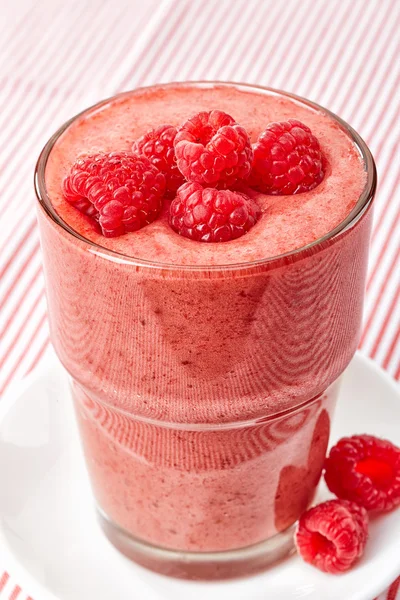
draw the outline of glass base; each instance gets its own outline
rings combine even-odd
[[[103,531],[113,546],[131,560],[153,571],[173,577],[197,580],[208,580],[234,578],[252,574],[261,571],[273,563],[289,555],[294,549],[294,525],[264,542],[235,550],[219,552],[188,552],[166,549],[152,545],[134,537],[114,523],[98,508],[98,517]]]

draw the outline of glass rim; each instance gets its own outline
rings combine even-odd
[[[282,90],[254,84],[228,81],[206,80],[196,80],[194,81],[177,81],[140,87],[114,95],[83,110],[64,123],[50,138],[43,148],[36,164],[34,175],[34,183],[35,191],[38,202],[53,222],[67,233],[89,247],[90,250],[106,259],[139,267],[175,271],[220,271],[239,270],[267,266],[272,266],[286,260],[291,261],[297,260],[317,250],[327,242],[339,237],[354,225],[364,214],[368,209],[374,197],[377,183],[377,175],[375,163],[372,154],[364,140],[350,125],[334,113],[320,105],[298,95]],[[86,238],[71,227],[60,216],[52,205],[46,188],[45,173],[48,158],[56,142],[72,123],[85,114],[100,108],[115,99],[148,89],[173,87],[178,85],[184,87],[232,87],[249,92],[253,90],[259,93],[266,93],[290,98],[313,109],[323,113],[338,123],[345,132],[352,140],[362,158],[367,176],[365,185],[356,204],[343,221],[319,238],[303,246],[284,253],[251,261],[213,265],[182,265],[138,258],[110,249]]]

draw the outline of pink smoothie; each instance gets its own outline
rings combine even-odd
[[[135,538],[163,548],[192,551],[219,551],[246,547],[265,540],[290,526],[312,499],[321,472],[340,376],[357,348],[361,321],[371,215],[366,209],[336,236],[284,257],[271,258],[310,245],[340,224],[355,208],[368,183],[364,162],[353,138],[333,117],[290,97],[245,87],[188,84],[156,87],[121,95],[76,118],[56,141],[48,157],[40,194],[48,194],[47,211],[39,210],[52,337],[56,352],[71,375],[73,394],[90,476],[99,507],[109,519]],[[72,163],[83,153],[130,149],[133,140],[151,128],[164,123],[179,124],[199,110],[225,110],[247,129],[253,141],[269,122],[295,118],[308,125],[319,140],[329,163],[324,181],[313,191],[295,196],[268,196],[249,191],[262,208],[262,216],[250,232],[237,240],[216,245],[197,242],[178,236],[167,224],[168,203],[159,219],[141,230],[110,240],[99,235],[91,223],[64,200],[60,186]],[[75,236],[62,226],[62,221],[81,236]]]

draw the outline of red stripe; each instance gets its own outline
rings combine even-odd
[[[21,336],[24,332],[36,309],[42,299],[44,294],[43,288],[39,293],[29,310],[25,315],[25,317],[17,331],[6,350],[4,352],[2,357],[0,357],[0,371],[3,366],[14,349],[17,343]]]
[[[272,21],[276,22],[279,12],[279,7],[277,7],[276,13],[273,20],[271,16],[272,12],[269,8],[267,3],[261,3],[261,7],[257,4],[255,4],[258,10],[257,19],[257,23],[261,23],[265,24],[265,29],[263,26],[263,36],[257,36],[254,33],[255,29],[252,29],[249,36],[248,41],[240,54],[237,54],[235,62],[231,65],[230,72],[230,79],[236,79],[236,70],[244,59],[249,65],[253,65],[253,58],[260,55],[260,49],[265,43],[265,41],[268,37],[268,33],[271,29]],[[214,22],[214,27],[210,35],[211,39],[214,37],[214,30],[219,26]]]
[[[274,22],[278,25],[272,30],[270,26],[270,30],[278,32],[277,39],[278,41],[272,46],[267,37],[264,33],[263,39],[264,39],[266,53],[262,52],[260,58],[263,57],[263,61],[252,77],[253,80],[257,82],[260,77],[263,82],[267,81],[270,85],[272,81],[267,72],[267,77],[264,76],[266,66],[271,58],[271,56],[277,49],[280,39],[282,39],[283,33],[288,24],[293,17],[291,10],[287,9],[287,13],[278,11],[277,18]],[[221,45],[224,43],[224,38],[222,37]]]
[[[372,124],[371,121],[371,116],[368,109],[364,111],[364,116],[358,124],[358,129],[361,133],[363,129],[369,122],[370,124],[372,133],[373,133],[377,125],[382,120],[383,116],[387,111],[395,96],[396,91],[398,90],[399,80],[399,75],[392,85],[389,91],[385,94],[386,100],[381,110],[376,117]],[[369,108],[375,106],[377,102],[382,96],[382,86],[376,86],[376,91],[373,97],[372,97],[368,106]],[[398,55],[394,54],[393,58],[389,66],[391,71],[392,71],[396,62]],[[400,44],[398,49],[400,52]]]
[[[321,34],[315,38],[312,49],[311,54],[314,54],[315,50],[327,36],[334,42],[336,35],[342,28],[348,18],[349,11],[344,11],[340,19],[336,21],[336,26],[331,22],[325,36]],[[315,83],[319,74],[322,73],[322,68],[326,63],[329,56],[332,50],[332,43],[326,45],[324,52],[321,54],[319,59],[314,68],[314,77],[311,81],[308,87],[304,93],[308,94],[311,88]],[[301,81],[309,68],[309,64],[306,63],[303,67],[301,73],[299,73],[297,81]],[[291,89],[297,89],[294,84]],[[293,66],[295,69],[295,64]]]
[[[376,355],[383,337],[385,333],[392,316],[394,310],[397,305],[400,298],[400,284],[399,284],[390,304],[388,309],[386,312],[382,325],[376,338],[370,354],[371,358],[374,358]]]
[[[389,347],[386,355],[382,363],[382,367],[385,369],[388,369],[389,364],[391,360],[395,349],[399,341],[400,337],[400,328],[398,325],[397,330],[397,331]]]
[[[198,67],[197,63],[202,56],[210,46],[214,40],[218,37],[220,29],[219,23],[221,23],[223,16],[226,20],[226,13],[225,9],[218,12],[218,7],[223,7],[223,4],[216,5],[209,1],[203,3],[204,7],[213,9],[211,11],[203,10],[203,22],[201,30],[202,34],[191,47],[189,57],[183,53],[179,61],[175,66],[171,79],[176,79],[179,72],[179,78],[182,79],[189,77],[193,74],[193,68]],[[258,1],[254,1],[252,7],[252,11],[249,13],[243,26],[246,31],[251,28],[251,17],[260,10]],[[241,56],[246,56],[246,51],[244,48]]]
[[[386,12],[379,26],[376,30],[374,36],[371,38],[365,37],[370,40],[364,52],[364,56],[369,56],[371,51],[381,37],[389,18],[392,14],[390,3],[387,3],[386,8]],[[383,43],[379,54],[375,59],[369,72],[368,78],[362,90],[359,94],[359,97],[362,98],[379,69],[381,62],[387,48],[387,44]],[[346,106],[354,94],[354,89],[352,85],[349,85],[346,93],[340,105],[338,106],[337,111],[339,114]],[[365,60],[361,61],[356,73],[353,73],[352,81],[356,81],[359,76],[365,69]],[[390,39],[392,32],[397,28],[396,21],[392,19],[393,25],[386,36]],[[361,53],[359,47],[357,53]]]
[[[18,89],[22,83],[20,79],[15,79],[11,84],[8,89],[7,94],[3,97],[2,102],[0,106],[0,114],[2,118],[0,122],[1,125],[2,130],[4,125],[10,119],[10,115],[15,111],[14,102],[15,104],[15,98]],[[10,79],[9,77],[4,77],[0,84],[0,89],[4,89]],[[8,106],[10,109],[8,112],[8,114],[6,110]]]
[[[381,301],[387,285],[394,271],[394,269],[398,262],[398,255],[399,254],[395,253],[391,263],[388,271],[381,285],[373,307],[366,322],[364,326],[364,330],[360,342],[361,347],[364,343],[367,335],[371,325],[375,317],[377,311],[380,307]]]
[[[7,39],[3,42],[2,47],[7,49],[13,52],[13,45],[20,48],[20,44],[16,42],[18,42],[18,35],[20,32],[26,35],[26,31],[25,26],[27,21],[34,15],[36,21],[38,15],[36,11],[37,2],[32,2],[28,10],[9,35]]]
[[[7,319],[3,327],[0,331],[0,339],[2,339],[6,332],[13,322],[15,318],[31,290],[34,284],[38,278],[42,270],[42,266],[40,265],[35,272],[27,284],[20,297],[18,301],[15,305],[11,313]]]
[[[221,48],[222,43],[218,43],[220,44],[215,45],[214,50],[210,56],[208,56],[206,63],[202,65],[199,77],[202,78],[208,78],[208,71],[211,65],[215,63],[215,59]],[[217,39],[224,23],[227,21],[226,12],[222,12],[219,16],[219,20],[214,22],[214,30],[215,34],[213,36],[209,36],[209,39],[213,41]],[[217,78],[216,74],[212,77]]]
[[[126,42],[119,50],[118,54],[114,51],[112,55],[113,59],[105,71],[102,71],[102,85],[107,84],[109,79],[113,74],[115,70],[121,61],[121,59],[126,57],[129,53],[132,47],[134,40],[137,36],[137,32],[142,30],[143,26],[148,19],[147,14],[143,14],[141,19],[134,30],[130,30],[130,34]]]
[[[396,227],[398,226],[400,214],[400,206],[393,220],[391,226],[386,235],[384,242],[381,247],[381,250],[376,260],[375,259],[375,264],[370,275],[367,285],[367,292],[372,284],[377,272],[381,265],[381,262],[385,254],[389,244],[393,237]]]
[[[369,90],[374,88],[374,93],[369,102],[368,107],[375,105],[377,100],[382,94],[382,89],[380,85],[372,85],[376,82],[373,81],[376,75],[376,71],[374,68],[368,77],[362,90],[359,94],[360,99],[366,97]],[[380,79],[382,83],[385,82],[390,73],[393,71],[393,66],[397,60],[400,50],[400,44],[398,44],[395,49],[392,59],[387,65],[385,71]],[[360,113],[360,106],[362,106],[362,100],[361,103],[356,103],[348,117],[349,122],[352,122]],[[361,131],[363,127],[370,117],[369,110],[364,110],[362,119],[358,123],[358,129]],[[387,48],[387,44],[384,43],[380,54],[375,64],[379,69],[381,58],[385,55]],[[398,27],[397,23],[395,20],[396,27]]]
[[[26,371],[26,375],[27,374],[33,370],[37,365],[50,343],[50,338],[47,338],[42,345],[37,354],[30,365],[29,366]]]
[[[385,205],[381,208],[381,212],[379,218],[376,222],[373,229],[371,240],[371,242],[374,242],[378,232],[383,224],[386,214],[387,209],[391,202],[397,199],[396,191],[400,181],[400,170],[399,168],[396,178],[393,183],[389,191],[386,195],[387,199]],[[397,162],[392,162],[392,160],[396,155],[396,150],[399,146],[399,141],[395,146],[392,153],[390,153],[394,155],[388,159],[387,168],[393,167]],[[377,194],[379,196],[379,189]]]
[[[12,380],[17,370],[29,351],[31,346],[39,332],[41,328],[44,324],[46,322],[47,316],[46,314],[43,314],[35,329],[31,335],[24,348],[19,355],[7,377],[5,381],[0,389],[0,396],[2,395]]]
[[[400,586],[400,576],[390,587],[388,592],[387,599],[388,600],[396,600],[396,596]]]
[[[292,85],[292,89],[296,90],[300,84],[307,71],[309,70],[310,66],[309,62],[306,61],[296,80]],[[344,15],[345,19],[345,22],[349,22],[350,18],[354,11],[355,3],[351,2],[348,5]],[[329,47],[329,51],[328,56],[331,56],[337,47],[338,38],[333,38],[332,42]],[[330,78],[332,75],[331,71],[327,71],[326,76],[320,86],[320,89],[324,89],[328,83]],[[322,74],[322,69],[320,73],[315,71],[312,86],[313,87],[317,81],[320,81],[318,76]],[[317,42],[322,40],[322,36],[320,34],[312,48],[312,53],[314,54]],[[360,3],[358,11],[355,14],[354,20],[357,20],[363,6]],[[340,52],[345,43],[344,41],[338,48],[336,55]],[[310,85],[305,93],[308,94],[311,87]],[[353,28],[349,28],[349,32],[353,32]],[[350,34],[348,34],[345,41],[347,41]],[[328,26],[328,32],[329,30],[329,24]]]
[[[324,26],[318,28],[319,34],[318,36],[312,36],[312,33],[322,13],[326,13],[326,9],[327,5],[324,3],[320,3],[319,10],[313,10],[316,5],[314,2],[311,12],[313,16],[311,20],[309,11],[305,11],[305,15],[308,19],[307,30],[308,35],[301,51],[303,55],[307,53],[310,57],[314,54],[314,50],[326,34],[328,25],[324,20]],[[302,82],[304,76],[310,64],[306,61],[301,70],[298,68],[296,59],[291,64],[286,73],[284,79],[283,87],[284,87],[294,71],[298,72],[296,83],[291,84],[291,89],[294,91],[298,91],[298,82]],[[267,78],[272,86],[275,73]],[[283,64],[279,60],[275,69],[281,69]],[[262,69],[267,69],[267,62],[264,61]],[[259,70],[257,75],[261,74],[261,70]],[[275,51],[272,47],[271,52]],[[320,18],[322,19],[324,15]]]
[[[170,38],[172,42],[168,47],[168,51],[160,49],[158,56],[161,56],[161,60],[155,60],[153,67],[157,66],[157,70],[153,68],[151,72],[151,81],[159,81],[163,76],[162,74],[166,64],[169,66],[169,63],[172,62],[172,57],[177,55],[176,49],[180,47],[185,40],[187,33],[184,24],[187,16],[187,22],[191,23],[196,21],[202,13],[204,4],[200,3],[194,3],[189,6],[196,7],[195,12],[187,10],[186,14],[182,17],[182,21],[179,21],[178,26],[171,33]],[[139,82],[144,82],[147,75],[141,75]],[[148,72],[150,71],[150,66]]]
[[[388,135],[393,131],[395,126],[397,126],[400,114],[400,109],[399,107],[392,116],[391,120],[387,124],[383,133],[380,128],[380,141],[375,149],[374,153],[375,159],[378,159],[386,143],[386,139]],[[397,85],[396,87],[398,88],[400,81],[400,74],[396,81]],[[391,104],[392,98],[391,101],[388,101],[387,104]],[[382,115],[385,113],[382,111]]]
[[[21,590],[20,586],[16,585],[13,590],[9,597],[9,600],[16,600],[16,599],[19,595]]]
[[[4,589],[9,579],[9,576],[7,572],[3,572],[3,573],[0,579],[0,591],[1,593]]]
[[[14,261],[16,256],[24,246],[31,234],[33,227],[29,227],[17,245],[13,250],[12,254],[3,266],[0,271],[0,280],[2,279]],[[11,232],[10,237],[15,236],[15,232]]]
[[[289,52],[296,38],[300,35],[314,30],[315,24],[320,19],[321,12],[325,12],[326,6],[324,3],[320,3],[320,11],[314,10],[314,19],[310,19],[310,14],[307,5],[304,9],[305,3],[303,5],[303,14],[301,19],[295,25],[292,29],[292,33],[287,39],[281,53],[282,55],[282,60],[288,60],[288,50]],[[273,69],[268,74],[268,80],[272,86],[274,81],[274,80],[282,68],[282,61],[277,61]],[[261,73],[265,67],[265,61],[261,70]],[[305,27],[307,31],[304,31]]]
[[[137,85],[142,85],[145,80],[150,72],[154,67],[161,55],[165,53],[166,48],[168,44],[173,38],[181,23],[185,18],[188,12],[188,3],[184,1],[180,12],[176,14],[173,21],[163,38],[163,42],[159,44],[159,46],[155,56],[152,57],[151,62],[147,66],[144,72],[137,81]]]
[[[356,23],[357,23],[355,28],[348,27],[348,32],[340,47],[341,52],[343,53],[357,33],[358,36],[356,42],[357,46],[361,44],[362,35],[365,37],[365,32],[371,27],[375,17],[375,11],[372,11],[367,22],[363,24],[363,29],[358,25],[358,21],[362,19],[362,14],[365,10],[366,5],[364,3],[360,3],[361,10],[361,15],[359,20],[359,13],[357,13]],[[340,61],[341,71],[345,80],[347,73],[352,73],[352,63],[354,59],[354,54],[348,54],[346,62]],[[331,106],[333,102],[333,98],[336,98],[338,89],[342,89],[343,80],[337,82],[336,92],[331,91],[331,95],[324,99],[324,103],[328,106]],[[322,89],[324,89],[324,85]]]
[[[394,376],[396,380],[400,380],[400,362],[399,360],[399,364],[396,371]]]
[[[25,260],[19,269],[8,289],[4,295],[0,303],[0,311],[3,309],[7,301],[23,275],[26,269],[39,249],[39,243],[37,242],[34,246]]]
[[[79,89],[79,85],[83,80],[83,75],[87,73],[92,65],[96,56],[99,52],[99,47],[101,48],[104,44],[105,40],[110,36],[115,29],[119,21],[123,17],[117,10],[117,17],[112,22],[108,24],[107,28],[99,29],[105,33],[100,37],[92,36],[93,42],[90,46],[86,45],[84,55],[78,53],[75,60],[70,67],[70,72],[75,76],[69,83],[69,87],[63,90],[68,91],[72,94],[77,92],[75,91]],[[95,25],[95,31],[98,31],[98,26]],[[85,39],[87,34],[85,32]]]
[[[139,55],[133,63],[131,68],[122,80],[120,84],[118,85],[118,89],[121,90],[125,88],[125,86],[129,84],[134,74],[138,64],[140,65],[141,61],[144,59],[149,48],[152,48],[153,45],[159,37],[159,30],[154,30],[151,35],[145,47],[144,46]],[[175,12],[174,10],[176,7],[176,3],[171,3],[169,7],[168,11],[163,20],[164,24],[170,22],[171,17],[171,13]],[[177,20],[179,20],[180,16],[186,12],[186,3],[183,8],[174,22],[173,26],[175,25]]]

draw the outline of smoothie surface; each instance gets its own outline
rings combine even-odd
[[[75,120],[58,139],[49,155],[45,177],[49,198],[60,217],[73,229],[92,242],[116,252],[142,260],[179,265],[224,265],[244,263],[270,258],[302,247],[322,237],[342,222],[355,206],[366,184],[366,174],[360,153],[349,135],[329,116],[289,97],[233,85],[214,85],[175,84],[138,90],[118,96],[97,108],[87,111]],[[289,196],[271,196],[248,190],[247,193],[256,199],[262,211],[262,216],[253,228],[241,238],[218,244],[193,241],[180,236],[172,230],[168,223],[168,211],[169,201],[165,201],[163,212],[157,220],[138,231],[114,238],[107,238],[98,233],[90,219],[83,215],[65,200],[62,193],[62,181],[67,176],[72,165],[80,155],[115,151],[130,151],[134,140],[153,128],[163,124],[179,125],[199,111],[213,109],[224,110],[247,130],[253,143],[270,122],[295,118],[308,125],[318,139],[328,161],[327,171],[321,184],[310,192]]]

